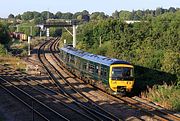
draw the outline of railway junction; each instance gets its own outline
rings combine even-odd
[[[27,63],[32,68],[26,73],[21,73],[20,71],[16,71],[11,68],[7,68],[3,65],[1,65],[0,74],[0,94],[0,105],[0,114],[3,114],[3,118],[9,121],[15,120],[20,121],[38,121],[42,121],[77,120],[120,120],[134,121],[145,120],[157,120],[167,121],[172,120],[176,121],[180,120],[180,116],[174,113],[152,103],[137,97],[119,97],[110,95],[99,89],[94,87],[80,79],[73,74],[67,69],[59,63],[60,59],[59,52],[59,44],[60,38],[49,38],[40,45],[33,49],[31,56],[25,59]]]

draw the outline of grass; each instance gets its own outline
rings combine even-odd
[[[142,97],[144,97],[154,102],[156,102],[160,104],[162,106],[170,110],[176,111],[180,111],[180,86],[171,85],[169,86],[166,84],[162,85],[158,85],[157,87],[157,85],[152,88],[148,88],[148,91],[142,94]]]
[[[16,53],[16,56],[24,57],[27,56],[28,52],[28,42],[26,41],[21,41],[17,40],[13,42],[11,46],[11,48],[14,52],[12,53]],[[39,45],[43,40],[44,42],[45,37],[40,38],[38,37],[33,37],[30,42],[31,44],[31,49],[36,46]]]
[[[4,57],[0,56],[0,64],[7,66],[5,67],[10,67],[16,70],[23,71],[25,71],[26,66],[25,62],[23,62],[20,58],[9,56],[11,55],[5,55],[7,56],[2,56]]]

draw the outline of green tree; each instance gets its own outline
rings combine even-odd
[[[22,15],[22,19],[26,21],[28,20],[32,20],[34,17],[33,12],[27,11],[28,12],[24,12]]]
[[[40,24],[41,24],[45,22],[43,18],[41,17],[38,17],[34,18],[34,24],[37,24],[35,25]]]
[[[21,20],[22,18],[22,17],[19,13],[16,17],[15,15],[15,18]]]
[[[116,19],[120,18],[119,17],[119,12],[116,10],[113,14],[112,12],[112,17]]]
[[[62,13],[62,14],[61,18],[64,19],[72,19],[73,15],[72,13],[68,12],[66,13]]]
[[[94,12],[90,15],[90,19],[93,20],[99,20],[107,18],[107,17],[104,12]]]
[[[41,13],[41,17],[45,20],[49,19],[53,19],[54,18],[54,14],[48,11],[44,11],[42,12]]]
[[[120,19],[125,20],[131,20],[131,12],[127,11],[120,11],[119,15]]]
[[[12,15],[11,13],[8,17],[8,19],[13,19],[14,17],[13,13]]]
[[[7,45],[8,45],[10,39],[8,31],[8,26],[3,24],[0,22],[0,44]]]
[[[33,13],[34,19],[41,17],[41,14],[38,12],[34,11]]]
[[[55,16],[56,19],[61,19],[62,15],[62,11],[61,13],[60,11],[56,13]]]
[[[0,56],[4,56],[6,54],[6,50],[4,46],[1,44],[0,45]]]

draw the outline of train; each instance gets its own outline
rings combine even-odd
[[[134,66],[131,64],[129,62],[113,58],[109,58],[104,56],[93,54],[76,49],[70,46],[65,46],[59,49],[60,63],[69,70],[75,75],[87,83],[88,83],[108,93],[113,94],[118,94],[125,95],[128,93],[130,93],[133,87],[135,79],[134,76]]]
[[[10,36],[13,38],[18,39],[22,41],[27,41],[28,38],[27,35],[21,32],[14,32],[10,33]]]

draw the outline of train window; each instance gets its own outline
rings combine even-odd
[[[66,61],[69,62],[70,56],[69,58],[69,54],[67,54]]]
[[[101,66],[101,76],[103,76],[103,68]]]
[[[74,62],[75,60],[75,65],[79,66],[79,62],[77,57],[75,57]]]
[[[107,77],[107,69],[105,67],[104,72],[104,77]]]
[[[64,55],[63,58],[64,62],[66,59],[66,53],[62,54]]]
[[[86,70],[87,66],[87,64],[85,63],[83,63],[83,70]]]
[[[94,72],[95,68],[95,66],[91,64],[89,64],[89,72],[92,73]]]
[[[75,59],[74,55],[70,55],[70,62],[74,64],[75,64]]]
[[[107,69],[106,68],[102,69],[104,68],[101,68],[101,76],[103,77],[107,77]]]

